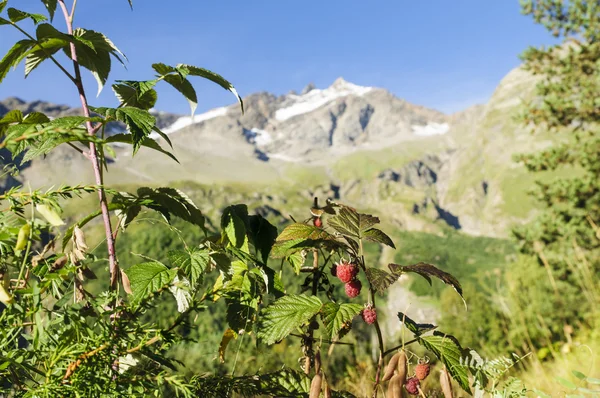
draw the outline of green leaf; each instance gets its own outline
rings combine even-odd
[[[456,292],[460,295],[466,307],[466,303],[463,296],[463,291],[459,281],[455,277],[448,273],[443,271],[431,264],[421,262],[413,265],[405,266],[394,264],[389,264],[388,266],[393,274],[400,276],[402,273],[411,272],[418,274],[424,278],[431,284],[431,276],[438,278],[443,282],[453,287]]]
[[[276,227],[269,223],[266,219],[259,215],[254,215],[249,217],[249,232],[258,257],[265,265],[267,263],[271,249],[277,237],[278,232]]]
[[[32,40],[20,40],[13,45],[0,62],[0,83],[2,82],[8,73],[11,67],[16,67],[20,61],[23,57],[36,42]]]
[[[140,144],[142,147],[146,147],[155,150],[168,156],[175,161],[179,163],[178,159],[170,152],[161,147],[159,143],[152,139],[147,137],[145,137]],[[119,133],[121,134],[116,134],[106,139],[106,143],[112,143],[117,142],[129,144],[133,145],[133,137],[131,134]]]
[[[265,308],[261,311],[261,324],[258,329],[257,337],[268,345],[274,344],[284,338],[297,328],[302,326],[320,311],[322,304],[318,297],[302,295],[290,295],[281,298]]]
[[[581,380],[585,380],[586,378],[585,374],[582,373],[582,372],[575,370],[573,370],[571,371],[574,376]]]
[[[197,282],[202,283],[203,275],[208,266],[211,261],[208,250],[203,250],[193,249],[189,251],[176,250],[167,252],[169,260],[173,266],[181,269],[190,280],[193,286],[195,286]]]
[[[193,115],[197,109],[197,105],[198,101],[196,92],[192,84],[188,80],[178,75],[171,74],[164,76],[163,80],[166,82],[182,94],[190,104],[191,114]]]
[[[153,88],[159,80],[151,80],[149,81],[117,81],[118,84],[114,84],[112,88],[117,98],[120,102],[122,106],[138,107],[147,110],[151,109],[156,103],[158,97],[156,92]]]
[[[375,228],[372,228],[364,231],[364,237],[366,240],[387,245],[388,246],[395,249],[395,245],[389,236],[380,230]]]
[[[132,136],[133,153],[135,154],[145,140],[154,129],[157,119],[146,110],[134,107],[125,106],[120,108],[112,108],[100,107],[98,108],[90,107],[91,110],[105,117],[107,121],[114,120],[124,122]]]
[[[215,83],[234,94],[240,104],[242,112],[244,111],[243,101],[232,84],[220,75],[211,71],[206,69],[184,64],[179,64],[181,65],[177,65],[177,69],[186,71],[192,76],[197,76],[202,77]]]
[[[319,240],[323,239],[328,240],[335,240],[335,237],[322,229],[309,225],[300,223],[296,223],[290,225],[285,228],[277,238],[276,241],[280,242],[281,241],[302,239],[305,240]]]
[[[0,14],[3,11],[7,4],[7,1],[9,0],[2,0],[4,1],[0,1]]]
[[[572,382],[561,377],[556,377],[556,380],[562,385],[569,389],[574,390],[577,388],[577,385]]]
[[[40,14],[33,14],[29,13],[13,8],[9,8],[7,12],[11,22],[16,23],[29,17],[36,25],[41,22],[47,20],[47,18]]]
[[[204,225],[205,219],[201,212],[188,196],[179,190],[174,188],[164,187],[154,189],[146,187],[138,188],[138,200],[141,200],[145,206],[161,213],[166,221],[170,222],[170,215],[172,214],[190,223],[198,226],[204,229]]]
[[[224,236],[226,236],[232,246],[249,255],[249,243],[247,233],[248,211],[246,205],[234,205],[226,208],[223,212],[221,219],[221,227],[223,230]]]
[[[375,288],[378,293],[383,294],[389,286],[398,280],[398,276],[387,272],[383,270],[375,268],[366,268],[366,274],[367,278],[371,284]]]
[[[346,324],[351,323],[352,319],[362,311],[363,306],[356,304],[350,304],[346,303],[340,304],[330,302],[324,305],[321,311],[321,315],[327,334],[328,338],[333,339],[337,336],[339,332]]]
[[[134,265],[125,271],[129,279],[133,295],[134,302],[139,302],[140,300],[170,284],[178,272],[174,269],[169,269],[163,264],[156,262],[147,262]]]
[[[366,214],[358,214],[355,210],[348,207],[342,207],[337,215],[328,219],[328,225],[344,236],[360,239],[364,237],[364,233],[374,225],[380,222],[379,218]]]
[[[25,66],[25,78],[43,62],[48,59],[58,51],[68,46],[70,42],[60,39],[48,39],[36,45],[24,55],[26,59]]]
[[[434,330],[437,326],[430,324],[418,324],[410,318],[405,314],[401,312],[398,312],[398,317],[401,322],[417,337],[429,331]]]
[[[108,78],[111,68],[111,56],[115,57],[122,65],[123,63],[119,55],[124,56],[118,49],[107,37],[100,33],[94,31],[78,28],[73,32],[74,41],[80,65],[89,70],[97,81],[98,85],[98,95],[100,94]],[[70,50],[65,47],[65,53],[70,57]]]
[[[57,0],[42,0],[42,2],[48,11],[50,18],[52,21],[56,10],[57,4]]]
[[[453,336],[434,332],[433,336],[423,336],[418,339],[419,343],[435,354],[438,359],[445,365],[449,373],[465,391],[471,394],[468,373],[468,367],[461,363],[461,359],[465,353],[461,346]]]

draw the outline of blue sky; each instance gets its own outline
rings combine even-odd
[[[382,87],[411,102],[448,112],[453,112],[487,100],[503,76],[519,64],[518,54],[528,46],[550,43],[550,35],[529,18],[521,15],[518,0],[384,0],[370,2],[353,0],[301,1],[282,0],[228,1],[173,0],[134,0],[134,12],[130,11],[126,0],[79,0],[76,25],[104,32],[130,58],[126,70],[115,64],[112,79],[146,80],[153,77],[151,66],[152,62],[187,63],[212,69],[232,81],[242,96],[261,91],[284,94],[291,90],[301,90],[309,81],[326,88],[339,76],[359,85]],[[79,103],[76,93],[51,63],[40,68],[27,79],[23,80],[23,65],[10,74],[0,87],[0,97],[17,96],[27,100],[40,99],[73,105]],[[199,80],[196,85],[199,96],[199,112],[232,103],[233,98],[220,88]],[[179,113],[187,113],[187,102],[166,85],[159,90],[158,109]],[[88,91],[92,105],[112,105],[116,101],[108,86],[97,99],[95,82],[88,77]],[[13,41],[20,39],[19,33],[9,26],[0,26],[0,52],[4,55]],[[9,0],[9,4],[30,11],[43,10],[39,0]],[[58,14],[55,21],[61,30],[65,26]]]

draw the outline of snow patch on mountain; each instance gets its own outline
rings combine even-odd
[[[417,125],[412,125],[412,130],[414,135],[421,136],[425,136],[444,135],[449,131],[450,127],[448,123],[437,123],[433,122],[423,126]]]
[[[338,78],[328,89],[313,89],[301,95],[297,95],[293,94],[289,95],[284,103],[284,107],[275,112],[276,120],[283,121],[295,116],[313,111],[333,100],[350,95],[362,96],[372,90],[372,87],[359,86],[348,82],[342,78]]]
[[[171,125],[161,130],[166,134],[170,134],[183,128],[188,126],[221,116],[225,116],[227,113],[227,107],[220,107],[208,111],[202,114],[191,116],[185,116],[178,119]]]
[[[249,130],[244,130],[244,135],[249,143],[253,144],[257,146],[263,146],[267,145],[273,141],[271,134],[267,131],[256,128],[253,128]]]

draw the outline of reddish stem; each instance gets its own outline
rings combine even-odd
[[[106,194],[104,189],[101,168],[95,143],[91,142],[89,144],[90,153],[88,157],[92,164],[94,172],[96,184],[99,186],[98,191],[99,198],[105,230],[108,252],[110,276],[110,287],[116,290],[119,272],[115,249],[115,242],[113,238],[112,227],[107,202]],[[90,118],[90,111],[86,96],[85,90],[82,82],[80,66],[78,62],[76,47],[74,43],[70,43],[70,49],[75,75],[75,82],[79,95],[83,111],[85,117]],[[73,35],[73,24],[74,6],[71,15],[68,11],[64,0],[57,0],[63,12],[69,34]],[[94,127],[89,119],[86,123],[87,130],[90,135],[95,135],[99,127]]]

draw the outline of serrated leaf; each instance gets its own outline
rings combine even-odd
[[[187,80],[178,75],[171,74],[164,76],[163,80],[166,82],[182,94],[190,104],[191,113],[193,116],[197,108],[198,101],[196,92],[192,84]]]
[[[33,45],[35,45],[35,41],[31,40],[20,40],[13,45],[2,59],[0,62],[0,83],[2,82],[8,73],[11,67],[16,67],[16,66]]]
[[[453,287],[463,300],[466,308],[466,302],[463,296],[463,291],[459,281],[455,277],[431,264],[421,262],[416,264],[405,266],[394,264],[389,264],[388,266],[393,273],[399,276],[403,273],[410,272],[416,273],[426,279],[431,284],[431,276],[438,278],[443,282]]]
[[[248,218],[249,226],[249,232],[258,257],[265,265],[267,263],[273,244],[274,244],[278,234],[277,228],[271,224],[263,217],[259,215],[253,215]]]
[[[375,228],[372,228],[365,231],[363,235],[366,240],[374,242],[383,244],[395,249],[396,248],[393,242],[389,236],[380,230]]]
[[[249,243],[247,233],[246,224],[248,216],[247,208],[243,205],[228,206],[223,212],[221,220],[221,227],[223,228],[223,232],[232,246],[249,255]]]
[[[274,344],[284,338],[297,328],[302,326],[320,311],[322,304],[318,297],[302,295],[291,295],[280,298],[265,308],[261,311],[261,323],[256,336],[268,345]]]
[[[177,270],[173,269],[169,269],[163,264],[156,262],[148,262],[134,265],[125,271],[129,278],[131,289],[133,292],[133,298],[134,302],[138,302],[149,295],[165,287],[171,283],[177,274]]]
[[[308,240],[335,240],[335,237],[322,229],[309,225],[300,223],[296,223],[288,226],[283,230],[276,240],[277,242],[289,240],[295,240],[299,239]]]
[[[35,45],[32,49],[28,51],[25,57],[25,77],[28,77],[30,73],[34,70],[43,62],[48,59],[58,51],[65,48],[69,45],[69,42],[61,39],[48,39],[39,44]]]
[[[197,282],[202,283],[203,275],[211,260],[208,250],[203,250],[193,249],[189,251],[175,250],[167,252],[169,260],[173,266],[181,269],[190,280],[193,286],[195,286]]]
[[[145,110],[149,110],[155,105],[158,98],[157,92],[153,88],[159,80],[151,80],[149,81],[117,81],[117,84],[112,85],[112,88],[117,98],[120,102],[122,106],[127,106],[141,108]]]
[[[223,88],[233,93],[238,101],[241,107],[242,112],[244,112],[244,107],[242,99],[237,92],[233,85],[227,80],[220,75],[209,70],[190,65],[181,64],[176,67],[179,70],[184,70],[188,72],[192,76],[196,76],[204,78],[213,82],[219,85]]]
[[[340,210],[338,214],[328,220],[328,225],[342,235],[354,238],[360,239],[364,237],[364,232],[369,229],[374,225],[380,222],[378,218],[367,214],[360,214],[351,208],[343,206]]]
[[[430,324],[419,324],[414,321],[405,314],[401,312],[398,312],[398,317],[401,323],[402,322],[415,336],[419,336],[429,331],[433,330],[437,328],[437,326]]]
[[[7,12],[11,22],[16,23],[25,19],[29,18],[36,24],[37,24],[48,19],[44,15],[28,13],[14,8],[8,8]]]
[[[161,147],[159,143],[152,139],[147,137],[146,137],[140,142],[140,146],[152,149],[166,155],[178,163],[179,163],[178,159],[170,152]],[[106,143],[114,143],[116,142],[129,144],[133,145],[133,136],[130,134],[121,133],[110,136],[106,139]]]
[[[42,2],[48,11],[50,18],[51,22],[52,21],[56,10],[57,4],[57,0],[42,0]]]
[[[97,81],[98,85],[98,95],[100,94],[108,78],[111,68],[111,56],[115,57],[122,65],[124,63],[119,56],[124,56],[112,42],[107,37],[100,33],[95,31],[78,28],[73,33],[74,41],[80,65],[89,70]],[[65,49],[65,53],[70,57],[70,50]]]
[[[465,391],[471,394],[468,371],[468,367],[461,363],[461,359],[465,353],[454,337],[450,335],[444,335],[439,333],[435,333],[431,336],[423,336],[418,339],[419,343],[435,354],[446,367],[449,373]]]
[[[383,270],[375,268],[366,268],[366,274],[367,278],[373,287],[375,288],[378,293],[383,294],[387,289],[391,285],[398,280],[398,276],[387,272]]]
[[[339,331],[357,315],[362,311],[363,306],[356,304],[342,303],[344,304],[330,303],[326,303],[321,310],[321,315],[327,334],[328,338],[333,339],[338,335]]]
[[[227,299],[227,308],[226,319],[229,326],[231,328],[238,331],[242,331],[251,330],[254,323],[257,311],[256,304],[253,300],[239,300],[236,296],[236,299]]]
[[[173,295],[177,303],[178,312],[182,313],[188,310],[192,301],[191,288],[190,282],[187,278],[183,277],[180,278],[178,274],[173,279],[173,285],[169,287],[169,289]]]

